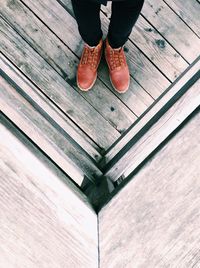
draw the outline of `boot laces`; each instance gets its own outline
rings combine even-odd
[[[97,47],[91,48],[86,45],[84,49],[82,58],[81,63],[83,65],[88,65],[91,67],[89,68],[95,69],[98,63],[98,49]]]
[[[122,49],[124,48],[119,48],[121,49],[112,49],[110,52],[110,53],[111,69],[113,70],[119,67],[121,67],[125,65],[125,60],[123,55],[123,51]]]

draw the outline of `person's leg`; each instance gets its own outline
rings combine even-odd
[[[105,56],[109,69],[110,79],[113,86],[117,92],[122,93],[126,92],[128,90],[130,82],[130,77],[128,65],[126,61],[126,57],[123,48],[123,46],[127,40],[138,17],[143,5],[144,0],[125,0],[127,1],[112,2],[112,12],[107,39],[106,42]]]
[[[101,58],[103,46],[102,36],[103,36],[101,28],[100,15],[100,4],[98,4],[89,0],[72,0],[72,3],[74,12],[78,26],[79,32],[82,38],[85,43],[80,60],[77,71],[77,86],[83,91],[87,91],[92,88],[96,80],[97,76],[97,69],[99,65]]]
[[[131,32],[133,27],[137,20],[143,5],[144,1],[145,0],[128,0],[124,1],[114,2],[112,4],[112,12],[111,19],[109,27],[108,36],[108,41],[112,48],[118,48],[124,45],[128,38]]]
[[[100,4],[93,2],[89,0],[71,0],[74,12],[78,26],[79,32],[84,42],[88,44],[90,46],[97,46],[102,37],[103,36],[101,28],[100,15]]]

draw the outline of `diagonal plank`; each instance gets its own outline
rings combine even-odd
[[[115,91],[111,85],[110,80],[108,74],[108,69],[104,66],[107,65],[104,59],[103,58],[103,62],[100,65],[98,75],[99,77],[110,90],[116,95],[138,116],[139,116],[152,104],[154,99],[147,93],[133,77],[130,77],[130,87],[127,93],[125,94],[119,94]],[[59,1],[62,5],[67,11],[69,13],[74,17],[73,8],[72,10],[71,0],[62,0],[60,1]],[[73,26],[77,35],[78,31],[77,26],[75,21],[74,26]],[[69,47],[72,44],[68,44],[66,38],[65,37],[65,42]],[[79,41],[80,37],[78,34],[77,38]],[[68,20],[73,20],[73,18],[68,18]],[[68,34],[70,36],[71,31],[69,31]],[[72,51],[75,48],[71,47]],[[106,20],[106,25],[108,25],[107,21]],[[108,26],[104,26],[105,28]]]
[[[71,178],[80,186],[81,185],[85,175],[92,181],[94,181],[94,177],[103,175],[94,163],[80,147],[68,136],[64,135],[51,124],[43,115],[39,113],[37,105],[32,105],[28,100],[23,97],[24,93],[22,89],[21,89],[11,81],[7,81],[4,76],[3,72],[0,80],[1,84],[0,99],[0,110],[13,122],[46,154]]]
[[[157,67],[170,81],[174,81],[186,68],[188,65],[187,63],[176,51],[160,34],[155,28],[153,28],[151,24],[140,15],[135,25],[129,38]],[[103,11],[110,19],[111,15],[111,2],[108,2],[107,6],[102,6]]]
[[[36,267],[79,267],[98,268],[98,252],[97,217],[86,198],[68,179],[60,170],[56,167],[35,147],[30,142],[27,138],[23,137],[20,132],[6,122],[0,125],[0,216],[1,222],[0,235],[1,239],[0,248],[1,255],[0,262],[0,267],[27,267],[31,268]],[[2,121],[2,115],[0,119]]]
[[[200,198],[199,194],[200,188],[200,170],[199,166],[200,160],[200,109],[175,136],[167,142],[167,143],[129,182],[99,213],[100,268],[115,267],[121,267],[125,268],[138,267],[147,267],[151,268],[160,267],[199,267],[200,263],[200,253],[199,249],[200,241],[199,229],[200,221],[200,215],[199,211],[200,203]]]
[[[2,29],[1,36],[1,47],[4,54],[32,81],[46,95],[66,114],[77,124],[102,148],[107,148],[120,136],[119,132],[108,123],[88,102],[63,79],[60,76],[57,72],[50,67],[48,63],[25,42],[5,21],[1,20],[0,24]]]
[[[138,122],[131,127],[128,131],[115,142],[111,148],[106,152],[104,160],[104,164],[108,163],[114,159],[117,155],[127,147],[127,145],[133,143],[141,137],[142,133],[144,134],[152,125],[157,120],[164,114],[165,110],[163,109],[164,107],[169,108],[166,104],[172,105],[176,100],[175,96],[180,96],[181,91],[185,92],[185,85],[190,81],[192,77],[196,76],[200,68],[200,58],[198,58],[175,82],[171,85],[149,109],[138,121]]]
[[[144,121],[148,118],[148,123],[140,129],[140,124],[139,127],[139,131],[135,133],[129,143],[126,139],[126,135],[123,142],[126,140],[125,144],[115,157],[112,156],[106,167],[105,163],[106,159],[111,152],[115,151],[115,149],[106,155],[104,160],[102,163],[104,166],[104,175],[115,181],[122,175],[126,177],[138,167],[161,143],[188,117],[200,104],[200,72],[199,70],[200,60],[197,60],[194,64],[188,71],[189,78],[187,80],[187,72],[177,83],[172,86],[160,100],[156,104],[144,117]],[[137,128],[138,122],[135,129],[129,130],[133,133]],[[159,106],[159,112],[155,114],[154,113]],[[143,118],[142,118],[141,121],[143,125]],[[164,104],[160,106],[161,102]],[[118,146],[117,142],[116,146]]]
[[[121,132],[124,129],[126,125],[133,121],[135,118],[126,107],[122,106],[119,101],[119,98],[138,116],[142,114],[146,109],[153,101],[153,100],[143,89],[135,80],[131,79],[130,92],[125,96],[121,96],[113,90],[109,79],[107,70],[104,68],[99,73],[100,82],[98,79],[94,89],[86,93],[81,93],[91,102],[99,109],[103,111],[114,125],[118,127]],[[45,55],[43,57],[48,53],[50,59],[55,59],[60,68],[62,68],[62,73],[66,72],[66,68],[68,60],[65,55],[68,55],[76,60],[69,60],[68,69],[67,68],[68,76],[67,80],[69,83],[73,80],[73,85],[75,85],[74,81],[75,71],[76,73],[77,60],[76,56],[68,49],[66,49],[66,46],[51,33],[50,44],[52,44],[52,40],[56,39],[56,42],[59,46],[60,50],[65,51],[61,54],[56,45],[51,45],[50,51],[57,51],[53,55],[48,52],[44,46]],[[65,27],[67,27],[67,35],[63,35],[63,31],[58,33],[57,32],[60,28],[53,29],[55,32],[73,52],[76,50],[77,43],[80,44],[80,38],[74,30],[76,27],[76,23],[74,19],[66,12],[62,13],[63,9],[59,4],[57,7],[59,14],[62,14],[59,19],[60,26],[65,23]],[[9,17],[10,13],[7,16],[8,8],[9,7],[5,7],[5,17]],[[29,18],[26,18],[27,22],[25,29],[29,26]],[[46,24],[47,23],[52,27],[52,22],[44,20]],[[108,89],[109,88],[118,98],[115,98]],[[43,32],[42,25],[36,29],[42,30],[41,35]],[[45,31],[48,38],[48,30],[45,26]],[[18,12],[20,5],[18,4],[16,8]],[[56,24],[57,15],[54,19]],[[59,57],[57,61],[56,60],[57,54]],[[69,4],[71,8],[71,0]],[[25,35],[29,35],[27,31]],[[38,36],[41,31],[38,31]],[[20,13],[19,19],[22,15]],[[45,6],[40,8],[46,8]],[[36,12],[35,8],[33,12]],[[30,19],[32,17],[30,13]],[[33,24],[36,19],[34,19]],[[20,25],[22,23],[19,21]],[[42,43],[40,46],[44,45]],[[102,103],[102,98],[104,100]],[[80,56],[80,53],[77,54]],[[48,20],[48,16],[46,19]]]
[[[48,25],[55,34],[64,42],[68,39],[67,35],[71,32],[73,33],[73,37],[70,41],[70,47],[77,55],[81,55],[82,45],[81,47],[82,42],[78,33],[75,29],[76,23],[74,19],[70,19],[69,13],[56,1],[49,0],[44,2],[39,1],[39,2],[23,0],[37,16]],[[152,95],[152,97],[158,97],[170,83],[156,68],[132,43],[128,42],[126,47],[130,50],[127,54],[130,64],[130,68],[132,76],[138,81],[140,85]],[[105,28],[108,23],[108,19],[104,16],[102,19],[102,26]],[[65,34],[65,29],[67,26],[67,34]],[[151,72],[151,76],[149,75]],[[51,16],[48,15],[51,14]]]
[[[23,4],[19,1],[16,0],[9,4],[9,0],[4,2],[3,8],[1,9],[1,13],[4,17],[17,31],[49,64],[73,87],[77,90],[79,94],[83,96],[94,108],[120,132],[121,132],[132,124],[137,118],[120,100],[109,91],[102,82],[98,80],[96,84],[95,91],[93,90],[86,93],[78,90],[74,81],[75,71],[77,64],[77,58],[55,35]],[[43,36],[45,36],[45,41],[44,43]],[[69,43],[70,41],[70,35],[69,38]]]
[[[164,1],[160,0],[146,0],[143,8],[142,13],[151,24],[163,35],[165,39],[169,41],[172,46],[191,64],[200,54],[200,40],[188,26],[166,5]]]
[[[0,69],[18,86],[23,89],[24,95],[28,96],[31,102],[37,103],[39,109],[46,113],[50,118],[49,120],[56,122],[57,128],[59,127],[60,131],[66,133],[66,135],[72,137],[75,142],[84,150],[88,153],[90,157],[97,161],[101,158],[100,149],[91,139],[67,117],[62,115],[64,114],[44,95],[35,87],[33,83],[32,83],[13,65],[2,55],[0,53]]]
[[[200,39],[200,5],[197,1],[193,0],[188,1],[180,0],[164,0],[179,16],[198,36]]]

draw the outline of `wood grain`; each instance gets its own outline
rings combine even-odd
[[[9,83],[2,77],[0,79],[1,83],[0,100],[0,108],[8,118],[14,122],[34,143],[38,145],[41,150],[45,153],[63,170],[79,185],[81,185],[85,175],[93,182],[95,176],[101,176],[102,173],[93,162],[76,143],[74,143],[73,139],[66,135],[64,135],[46,118],[39,111],[38,107],[27,100],[23,96],[23,90],[20,95],[20,90],[16,88]]]
[[[121,132],[132,124],[137,118],[109,89],[98,79],[95,85],[95,90],[93,89],[86,93],[78,89],[76,85],[76,71],[78,59],[68,47],[55,35],[24,5],[18,0],[14,0],[11,5],[10,0],[6,0],[2,6],[1,13],[6,19],[17,31],[50,65],[85,99],[89,102],[92,107],[96,110],[114,127]],[[73,38],[71,38],[70,32],[73,34],[70,30],[67,37],[69,44]],[[44,43],[43,36],[45,36],[45,41]],[[66,28],[69,27],[67,23]]]
[[[89,267],[94,268],[98,268],[97,231],[97,217],[93,210],[79,197],[81,193],[78,196],[68,182],[60,180],[59,172],[51,169],[45,164],[38,159],[38,154],[34,155],[29,149],[26,144],[24,144],[4,126],[0,124],[0,221],[0,250],[1,254],[0,263],[0,267],[17,268],[39,268],[58,268],[79,267],[84,268]]]
[[[56,2],[52,0],[49,0],[37,3],[34,1],[23,0],[37,16],[50,27],[53,32],[64,42],[67,42],[69,32],[73,32],[73,38],[70,39],[70,47],[77,55],[81,55],[82,46],[82,42],[77,30],[76,25],[76,21],[71,19],[68,12],[60,5]],[[132,43],[128,42],[127,47],[129,51],[127,54],[128,59],[130,64],[129,63],[130,70],[132,75],[147,92],[152,93],[152,97],[158,97],[160,94],[170,83],[157,69]],[[108,25],[108,18],[107,18],[101,14],[102,24],[102,28],[105,32],[106,28]],[[64,30],[67,24],[67,35]],[[51,17],[48,15],[51,14]]]
[[[112,92],[120,98],[137,116],[141,115],[146,109],[149,106],[153,103],[153,99],[144,89],[134,78],[132,75],[130,78],[130,86],[129,91],[124,94],[118,94],[113,88],[110,83],[110,80],[108,76],[108,69],[104,66],[107,65],[104,59],[100,65],[99,70],[99,77],[112,91]],[[62,3],[62,5],[74,18],[74,13],[72,7],[71,0],[61,0],[58,2]],[[108,24],[107,20],[105,26],[104,24],[104,20],[103,23],[103,28],[107,28]],[[77,31],[77,27],[75,24],[75,31]],[[125,53],[129,53],[126,50],[125,51]],[[104,30],[106,33],[105,29]]]
[[[146,56],[160,69],[170,81],[174,81],[186,68],[188,65],[186,62],[177,52],[160,34],[145,18],[140,15],[135,25],[129,38]],[[110,19],[111,15],[111,2],[108,2],[107,6],[102,6],[102,10]]]
[[[118,131],[112,126],[76,91],[54,70],[52,68],[49,64],[10,27],[5,21],[1,20],[0,24],[2,29],[1,36],[1,47],[2,51],[25,75],[54,103],[83,130],[102,148],[108,148],[120,135]]]
[[[111,147],[105,155],[104,164],[107,163],[117,155],[126,145],[128,143],[138,135],[138,133],[142,131],[149,123],[149,122],[153,122],[153,118],[157,118],[156,117],[160,112],[166,104],[173,100],[174,96],[178,95],[178,94],[184,86],[200,69],[200,58],[199,58],[176,80],[163,94],[145,114],[141,117],[139,121],[128,130],[126,134],[121,137],[114,146]]]
[[[115,91],[111,85],[110,80],[108,74],[108,68],[104,67],[107,65],[104,58],[99,67],[99,73],[98,75],[101,80],[105,83],[107,87],[109,87],[111,91],[121,99],[137,116],[140,116],[147,108],[149,106],[152,104],[154,99],[149,95],[139,83],[135,80],[133,76],[130,77],[130,87],[127,93],[125,94],[119,94]],[[72,17],[71,20],[73,20],[74,15],[72,7],[71,0],[61,0],[59,1],[62,5]],[[108,20],[106,20],[105,23],[102,20],[102,25],[104,29],[104,32],[106,32],[105,28],[107,28],[108,24]],[[69,45],[74,50],[74,48],[71,43],[69,44],[68,43],[68,39],[64,37],[65,43]],[[73,26],[75,31],[78,32],[76,22],[74,22],[74,26]],[[69,35],[71,32],[70,30]]]
[[[62,112],[43,94],[34,86],[34,84],[29,81],[16,67],[1,54],[0,55],[0,69],[16,84],[21,88],[22,88],[24,93],[28,95],[30,100],[38,104],[41,109],[47,113],[53,121],[57,123],[62,130],[63,131],[73,138],[74,141],[83,149],[97,162],[101,157],[100,152],[99,154],[100,149],[91,139],[66,116],[64,116]]]
[[[168,40],[173,47],[191,64],[200,54],[200,40],[190,28],[166,5],[164,1],[160,0],[146,0],[143,8],[142,13],[151,24],[163,35],[166,40]],[[189,2],[191,1],[186,1]]]
[[[104,175],[111,179],[111,180],[115,181],[122,175],[126,177],[146,159],[166,138],[200,105],[200,78],[171,108],[148,130],[134,145],[130,147],[128,151],[123,154],[117,162],[106,171]]]
[[[192,0],[188,1],[180,0],[176,0],[168,1],[170,0],[165,0],[165,1],[181,18],[198,36],[200,39],[200,20],[199,16],[200,12],[200,3],[197,2],[199,1]]]
[[[108,204],[101,210],[99,215],[100,231],[100,267],[119,268],[145,267],[153,268],[158,267],[160,268],[173,267],[191,268],[200,266],[200,238],[199,234],[200,216],[200,198],[199,194],[200,188],[200,170],[199,166],[200,160],[200,111],[191,121],[172,138]]]

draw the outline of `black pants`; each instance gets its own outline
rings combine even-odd
[[[111,47],[116,48],[123,46],[128,39],[129,36],[143,6],[144,0],[126,0],[122,1],[112,2],[112,13],[107,37]],[[94,2],[90,0],[71,0],[75,16],[77,21],[79,32],[82,38],[88,45],[92,46],[96,46],[99,42],[102,37],[101,23],[100,18],[100,4]]]

